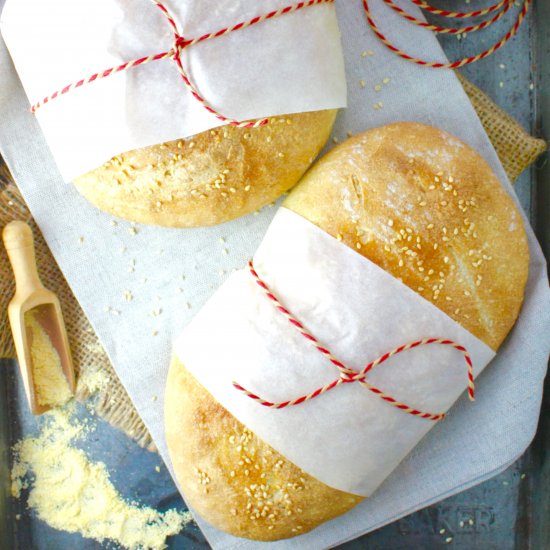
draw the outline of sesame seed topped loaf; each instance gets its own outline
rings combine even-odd
[[[100,167],[75,179],[74,184],[87,199],[104,211],[128,220],[142,223],[176,227],[192,227],[218,224],[252,212],[269,203],[294,186],[313,161],[329,137],[336,115],[335,109],[270,118],[270,124],[256,128],[239,128],[227,125],[187,138],[130,151],[115,157]]]
[[[365,132],[339,145],[311,168],[283,205],[313,223],[400,280],[496,351],[513,325],[521,307],[528,268],[528,248],[521,215],[485,161],[474,150],[449,134],[428,126],[412,123],[398,123]],[[327,486],[299,468],[251,432],[216,401],[174,355],[168,376],[165,406],[166,437],[176,477],[189,504],[209,523],[234,535],[259,540],[275,540],[302,534],[354,507],[363,498]]]
[[[453,136],[435,128],[417,123],[396,123],[369,131],[352,138],[330,152],[311,170],[283,205],[310,221],[372,261],[414,290],[492,348],[497,349],[515,322],[522,302],[527,276],[529,253],[521,215],[485,160],[471,148]]]

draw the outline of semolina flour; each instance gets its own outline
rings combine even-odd
[[[38,321],[32,310],[25,314],[24,320],[26,329],[31,333],[31,359],[32,373],[37,402],[41,405],[58,406],[67,402],[72,396],[67,379],[62,369],[60,358],[45,330]]]
[[[12,481],[11,490],[14,497],[19,498],[23,489],[29,489],[28,506],[35,511],[38,517],[55,529],[77,533],[100,542],[110,540],[130,549],[163,549],[168,536],[178,533],[186,523],[192,520],[190,513],[172,510],[162,513],[152,508],[125,501],[110,481],[109,474],[104,463],[91,461],[82,450],[75,447],[73,442],[84,437],[92,428],[74,417],[74,401],[62,408],[55,409],[43,415],[40,434],[29,436],[16,443],[13,449],[15,458],[11,473]]]

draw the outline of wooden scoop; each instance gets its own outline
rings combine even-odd
[[[8,314],[25,391],[33,414],[43,414],[52,406],[39,403],[34,377],[31,352],[32,340],[32,332],[26,322],[26,315],[32,315],[45,332],[57,353],[71,393],[74,394],[75,388],[74,368],[65,327],[58,298],[54,293],[44,288],[38,276],[31,228],[23,221],[13,221],[6,225],[3,231],[3,238],[16,280],[16,292],[8,307]]]

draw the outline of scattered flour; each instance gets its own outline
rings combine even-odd
[[[100,542],[109,539],[129,549],[163,549],[168,536],[178,533],[192,518],[189,512],[168,511],[164,513],[123,500],[111,482],[105,464],[91,461],[82,450],[73,446],[72,442],[85,436],[91,428],[73,417],[75,404],[71,403],[63,408],[53,410],[43,415],[40,433],[34,437],[26,437],[14,446],[14,462],[11,473],[11,490],[14,497],[19,498],[23,489],[29,489],[28,506],[35,511],[39,518],[55,529],[77,533]]]

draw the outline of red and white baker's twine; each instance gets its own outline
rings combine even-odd
[[[332,3],[336,0],[306,0],[253,18],[192,39],[186,39],[180,32],[174,17],[168,8],[159,0],[151,0],[163,13],[173,32],[174,42],[172,48],[167,51],[143,57],[126,62],[118,66],[109,68],[67,85],[42,99],[30,108],[33,113],[51,101],[75,89],[118,73],[152,62],[170,58],[174,61],[185,86],[195,99],[210,113],[222,122],[243,128],[253,128],[269,123],[267,118],[254,121],[242,122],[223,115],[212,106],[198,91],[191,81],[183,66],[181,55],[184,49],[204,41],[219,37],[286,14],[319,4]],[[410,0],[414,4],[427,11],[446,18],[466,19],[490,14],[496,11],[497,13],[490,19],[478,24],[457,28],[448,28],[430,24],[420,20],[409,14],[391,0],[384,0],[384,2],[408,21],[439,33],[460,34],[483,29],[497,21],[511,8],[515,0],[502,0],[487,8],[470,12],[455,12],[438,9],[433,7],[422,0]],[[525,0],[515,23],[505,36],[490,48],[474,56],[448,63],[426,61],[410,55],[393,45],[378,27],[372,16],[367,0],[362,0],[365,13],[369,25],[377,37],[392,51],[404,59],[430,68],[458,68],[489,56],[500,48],[517,33],[532,0]]]
[[[410,22],[438,33],[459,34],[477,31],[486,28],[500,19],[514,4],[515,0],[501,0],[497,3],[487,8],[470,12],[453,12],[434,8],[422,0],[410,0],[416,5],[432,13],[446,18],[465,19],[486,15],[497,11],[496,15],[485,21],[477,24],[458,28],[458,27],[449,28],[430,24],[416,18],[395,4],[393,0],[383,0],[387,5]],[[454,69],[476,62],[487,57],[499,49],[516,34],[526,15],[532,0],[523,0],[523,4],[515,22],[507,33],[496,43],[479,54],[448,63],[429,61],[415,57],[398,48],[384,35],[375,22],[369,7],[369,0],[362,0],[364,9],[369,26],[381,42],[393,52],[405,60],[427,67]]]
[[[205,100],[192,83],[183,66],[181,55],[184,49],[204,41],[219,37],[283,15],[292,13],[305,8],[320,4],[333,3],[335,0],[305,0],[255,17],[247,21],[241,22],[232,26],[222,28],[217,31],[205,34],[197,38],[187,39],[180,33],[176,21],[168,8],[159,0],[151,0],[163,13],[172,29],[174,40],[172,48],[168,51],[144,57],[126,62],[116,67],[109,68],[72,83],[46,97],[31,107],[32,112],[36,112],[39,108],[58,97],[78,88],[95,81],[136,67],[151,62],[169,58],[173,59],[176,65],[185,86],[196,100],[210,113],[223,122],[242,128],[252,128],[268,124],[267,118],[255,121],[243,122],[227,117],[219,112]]]
[[[366,379],[366,375],[370,370],[386,361],[393,356],[403,352],[423,345],[436,344],[449,346],[461,352],[467,366],[468,393],[470,400],[474,401],[474,377],[472,361],[466,349],[452,340],[439,338],[425,338],[398,347],[372,361],[359,371],[349,368],[339,360],[309,332],[299,320],[282,304],[256,272],[251,260],[248,265],[250,272],[258,285],[277,310],[286,317],[290,324],[295,328],[323,355],[338,369],[340,377],[308,394],[293,399],[281,402],[271,402],[248,390],[238,383],[233,381],[234,388],[265,407],[280,409],[300,404],[313,399],[333,389],[342,384],[357,382],[389,404],[407,413],[427,420],[438,421],[445,417],[445,413],[434,413],[424,412],[399,401],[371,384]]]

